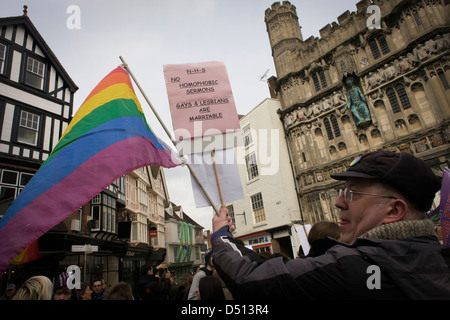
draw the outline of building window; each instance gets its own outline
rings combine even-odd
[[[331,121],[332,126],[335,134],[335,137],[337,137],[341,136],[340,129],[338,124],[337,119],[335,115],[331,115],[330,119]]]
[[[394,113],[402,112],[401,111],[401,107],[405,110],[411,107],[411,105],[405,89],[403,85],[400,83],[395,86],[395,88],[391,88],[387,89],[386,93],[390,102],[393,112]]]
[[[116,199],[112,197],[105,194],[99,194],[94,197],[91,201],[91,223],[90,227],[91,231],[101,231],[115,233],[116,231]]]
[[[250,127],[248,126],[244,128],[243,133],[244,141],[244,145],[245,147],[251,144],[252,142],[252,137],[250,129]]]
[[[3,169],[0,173],[0,204],[1,202],[0,211],[0,219],[15,199],[20,193],[33,176],[33,174],[29,173],[11,170]]]
[[[369,45],[371,49],[373,57],[375,60],[379,58],[383,55],[389,54],[390,50],[388,44],[384,35],[380,34],[375,38],[371,38],[373,39],[369,40]]]
[[[254,179],[259,176],[258,167],[256,161],[256,157],[254,152],[246,156],[245,159],[247,171],[248,179],[250,181]]]
[[[326,118],[324,119],[324,123],[327,133],[329,141],[330,140],[334,139],[334,137],[332,129],[328,118]]]
[[[339,125],[337,119],[335,115],[331,115],[330,120],[328,118],[324,118],[324,123],[327,133],[329,141],[330,140],[334,139],[334,137],[340,137],[341,135]],[[330,121],[331,119],[331,123],[330,125]]]
[[[253,248],[253,250],[257,253],[265,253],[265,252],[269,253],[271,252],[270,247],[270,245],[265,245],[265,246]]]
[[[226,207],[228,209],[229,215],[231,218],[234,225],[235,225],[235,220],[234,209],[233,205],[230,205]]]
[[[22,110],[20,116],[18,135],[18,142],[26,143],[32,145],[37,145],[38,136],[39,122],[39,116],[35,114]]]
[[[323,70],[319,70],[319,71],[312,73],[312,76],[316,92],[317,92],[327,87],[327,83],[324,71]]]
[[[6,46],[2,44],[0,44],[0,74],[3,74],[4,72],[5,67],[6,51]]]
[[[265,221],[266,219],[265,215],[263,201],[261,192],[251,196],[251,198],[252,208],[254,216],[255,223],[259,223]]]
[[[28,56],[27,61],[25,77],[25,83],[31,86],[42,90],[43,86],[44,70],[45,64],[33,58],[29,57]]]
[[[445,90],[449,90],[450,88],[450,86],[445,74],[442,70],[439,70],[438,73],[438,75],[442,84],[443,84]]]

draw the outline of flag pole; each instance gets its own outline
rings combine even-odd
[[[170,132],[151,103],[144,91],[134,76],[130,69],[128,65],[125,61],[122,56],[118,56],[122,62],[122,67],[126,70],[133,80],[151,109],[161,125],[174,146],[176,146],[175,140]],[[220,215],[218,210],[207,192],[201,183],[198,177],[194,171],[189,163],[185,163],[189,170],[191,174],[200,187],[209,202],[218,216]]]

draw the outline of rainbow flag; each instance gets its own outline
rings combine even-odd
[[[158,165],[168,168],[180,165],[180,159],[161,141],[155,136],[148,125],[127,73],[124,69],[118,67],[105,77],[90,94],[72,119],[60,140],[50,155],[9,208],[0,221],[0,271],[5,270],[8,264],[39,237],[79,208],[121,176],[135,169],[149,165]]]
[[[36,240],[25,249],[15,258],[11,261],[11,264],[19,265],[22,264],[36,260],[41,258],[38,245],[38,240]]]
[[[444,246],[450,247],[450,169],[445,167],[444,172],[442,179],[441,193],[440,208],[440,218],[441,230],[443,241]]]

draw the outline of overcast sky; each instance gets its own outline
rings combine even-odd
[[[211,61],[222,61],[226,65],[238,113],[245,114],[269,96],[266,82],[259,79],[268,71],[268,76],[276,75],[264,19],[265,10],[277,1],[269,0],[154,0],[58,0],[20,1],[0,0],[0,17],[22,16],[24,3],[28,6],[28,16],[79,88],[75,96],[74,111],[78,109],[87,96],[100,80],[121,63],[119,56],[123,56],[154,107],[162,118],[168,128],[172,130],[172,125],[162,65]],[[327,24],[337,20],[338,16],[347,10],[356,11],[357,0],[291,0],[296,7],[304,39],[314,36],[319,38],[319,30]],[[165,169],[166,178],[171,201],[183,207],[187,214],[206,229],[211,229],[212,208],[196,209],[193,201],[188,168]],[[143,98],[137,94],[152,129],[164,140],[169,140]],[[80,10],[80,28],[68,29],[67,21],[71,22],[72,12],[66,13],[70,5],[76,5]]]

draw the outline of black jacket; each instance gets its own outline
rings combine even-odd
[[[164,278],[160,284],[160,279],[153,275],[140,276],[137,286],[137,291],[139,296],[141,300],[165,300],[170,290],[170,280]]]
[[[442,247],[436,237],[430,236],[411,238],[399,240],[358,239],[352,246],[329,239],[326,253],[316,257],[308,257],[284,262],[282,258],[278,258],[262,261],[255,252],[237,244],[226,230],[220,230],[212,235],[214,265],[236,300],[251,299],[418,299],[450,299],[450,271],[441,254]]]

